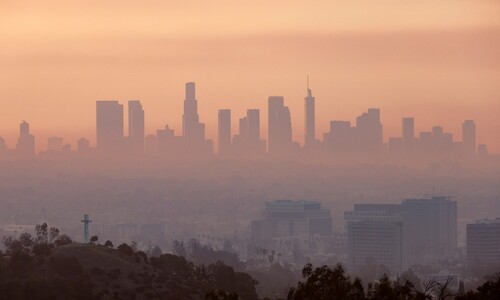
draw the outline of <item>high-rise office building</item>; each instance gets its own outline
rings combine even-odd
[[[443,152],[444,139],[443,135],[444,131],[442,126],[433,126],[432,129],[432,148],[435,153],[439,153]]]
[[[247,116],[240,118],[238,121],[238,134],[233,137],[232,144],[234,153],[239,157],[243,157],[248,156],[249,152],[249,127],[248,116]]]
[[[230,152],[231,144],[231,109],[220,109],[218,113],[218,153],[222,155],[228,154]]]
[[[0,137],[0,152],[4,152],[7,151],[7,145],[4,139]]]
[[[116,101],[96,101],[96,131],[97,149],[102,153],[120,153],[123,149],[123,134],[124,130],[123,119],[123,106]]]
[[[259,151],[260,149],[261,142],[260,133],[260,110],[258,109],[247,109],[248,134],[249,146],[252,151]]]
[[[255,241],[269,240],[273,238],[288,237],[293,236],[297,237],[302,236],[307,240],[312,236],[327,236],[332,235],[332,219],[330,210],[326,208],[322,207],[321,203],[316,201],[306,201],[300,200],[296,201],[290,200],[275,200],[277,201],[267,202],[266,205],[263,218],[259,220],[253,220],[251,226],[252,232],[252,236]]]
[[[353,248],[352,253],[359,251],[365,254],[350,259],[353,264],[364,264],[363,259],[372,255],[375,259],[378,252],[380,256],[379,261],[390,260],[390,256],[398,257],[388,268],[405,270],[415,264],[431,264],[443,257],[450,257],[455,252],[457,244],[457,203],[448,197],[439,197],[435,196],[431,198],[417,199],[406,199],[400,204],[355,204],[353,212],[346,212],[345,217],[349,228],[351,221],[367,221],[363,224],[356,224],[356,234],[362,238],[361,242],[352,243],[351,247],[361,247],[361,250]],[[385,252],[393,253],[387,257]],[[385,243],[388,245],[381,245],[377,243]],[[391,245],[392,248],[382,248]],[[385,222],[380,224],[375,222]],[[373,243],[372,247],[368,243]]]
[[[277,154],[286,155],[292,145],[292,132],[290,112],[287,106],[284,105],[284,98],[280,96],[271,96],[268,100],[268,150],[270,154]]]
[[[157,136],[153,135],[154,134],[150,134],[145,137],[144,147],[144,151],[146,155],[150,156],[154,156],[158,154],[159,152],[159,147],[157,139]]]
[[[358,147],[357,148],[358,151],[365,152],[365,154],[378,154],[382,150],[383,142],[383,128],[382,124],[380,120],[380,109],[376,108],[371,108],[366,112],[356,118],[356,135]]]
[[[204,143],[205,139],[205,125],[199,122],[199,117],[197,109],[196,91],[195,82],[189,82],[185,84],[185,98],[184,102],[183,125],[183,136],[188,146],[193,146],[193,144],[199,144]]]
[[[433,146],[433,142],[432,133],[430,132],[420,132],[419,135],[418,143],[418,147],[421,153],[423,153],[428,154],[432,152]]]
[[[390,271],[391,275],[401,273],[403,269],[403,227],[400,215],[384,210],[384,205],[371,205],[370,207],[356,206],[354,211],[349,211],[345,213],[345,219],[347,223],[347,230],[349,265],[353,270],[358,271],[370,264],[378,265],[383,265]],[[387,206],[392,208],[391,205]]]
[[[182,136],[176,136],[174,130],[167,125],[163,129],[159,129],[156,131],[157,145],[160,154],[165,154],[173,157],[182,155],[185,149],[183,149],[185,145],[183,145]]]
[[[35,156],[35,137],[31,134],[30,133],[30,129],[29,125],[26,121],[22,121],[20,125],[20,133],[16,147],[16,152],[17,150],[18,155],[25,157]]]
[[[239,137],[240,138],[244,141],[245,147],[248,142],[248,138],[249,132],[248,127],[249,129],[248,122],[248,117],[246,116],[244,117],[239,119],[238,127]]]
[[[410,265],[418,263],[422,263],[424,259],[435,260],[440,257],[453,255],[456,250],[457,244],[457,203],[448,197],[440,196],[433,196],[432,198],[416,199],[407,199],[402,202],[402,213],[404,224],[405,263]],[[429,263],[428,260],[423,262]]]
[[[335,120],[330,122],[330,131],[323,136],[324,142],[328,149],[335,153],[339,153],[344,154],[352,153],[354,147],[356,147],[355,138],[356,138],[355,133],[356,128],[351,126],[350,121],[341,121]]]
[[[133,153],[138,154],[144,152],[145,126],[145,120],[144,111],[142,106],[139,100],[130,100],[128,103],[128,125],[129,133],[128,140],[130,149]]]
[[[233,140],[233,144],[235,152],[241,157],[253,157],[261,155],[265,152],[265,145],[260,138],[260,111],[257,109],[248,109],[245,117],[239,119],[239,129],[238,134],[234,136]]]
[[[390,137],[388,141],[388,145],[387,149],[389,154],[392,158],[397,158],[402,154],[403,150],[403,143],[402,138],[398,137]]]
[[[479,270],[486,274],[492,273],[500,269],[500,218],[495,219],[479,220],[472,224],[467,224],[466,234],[467,256],[467,268],[472,272]]]
[[[406,153],[413,151],[415,143],[414,119],[413,117],[405,117],[403,118],[402,119],[402,144],[403,148]]]
[[[309,87],[309,77],[307,80],[307,95],[304,100],[305,114],[305,136],[304,145],[307,146],[311,145],[316,140],[315,133],[315,99],[312,95],[311,89]]]
[[[472,120],[465,120],[462,125],[462,134],[463,150],[466,155],[472,156],[476,154],[476,126],[474,121]]]

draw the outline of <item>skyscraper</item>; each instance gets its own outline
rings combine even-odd
[[[225,155],[230,151],[231,143],[231,109],[220,109],[218,113],[218,150],[219,154]]]
[[[359,272],[362,268],[371,263],[385,266],[393,274],[401,273],[403,269],[403,227],[400,215],[392,212],[393,208],[389,205],[379,205],[381,206],[373,205],[371,207],[355,206],[354,211],[345,212],[344,217],[347,223],[348,252],[349,256],[348,264],[354,270]],[[389,211],[384,210],[387,207]]]
[[[144,111],[141,104],[139,100],[130,100],[128,103],[128,118],[129,134],[128,138],[130,150],[134,153],[138,154],[144,152],[145,125],[145,120]]]
[[[233,150],[237,153],[239,157],[246,157],[246,158],[258,156],[265,152],[265,144],[261,141],[260,136],[260,111],[257,109],[248,109],[246,114],[247,115],[239,119],[239,127],[238,134],[234,136],[232,142]]]
[[[443,256],[448,256],[453,255],[457,245],[457,203],[448,197],[440,196],[434,196],[429,199],[407,199],[402,202],[402,213],[404,220],[404,232],[405,256],[404,261],[410,264],[420,263],[424,257],[432,256],[436,258]]]
[[[358,150],[367,154],[377,154],[382,149],[383,143],[383,127],[380,121],[380,109],[376,108],[371,108],[366,112],[356,118],[356,134],[358,146]]]
[[[287,106],[284,106],[284,98],[281,96],[270,96],[268,100],[268,150],[270,154],[287,154],[286,152],[292,147],[292,132],[290,112]]]
[[[443,152],[444,138],[443,136],[444,132],[443,127],[441,126],[433,126],[432,129],[432,144],[433,150],[435,153],[439,153]]]
[[[97,149],[102,153],[116,153],[122,150],[123,144],[123,106],[116,101],[111,100],[109,101],[96,101],[96,131]]]
[[[294,236],[297,240],[310,241],[313,236],[332,236],[332,218],[330,210],[322,206],[320,202],[315,201],[293,200],[278,200],[266,203],[263,219],[253,220],[251,224],[253,242],[257,242],[274,238]]]
[[[30,133],[29,123],[25,122],[27,121],[22,121],[20,125],[20,134],[16,148],[17,153],[21,156],[27,157],[36,155],[35,154],[35,140],[34,136]]]
[[[204,142],[205,138],[205,125],[199,122],[199,116],[197,110],[197,104],[195,88],[195,82],[188,82],[185,86],[185,98],[184,102],[183,125],[183,136],[185,140],[188,145],[193,146],[192,143],[200,143]]]
[[[467,266],[470,271],[479,270],[484,273],[492,273],[496,271],[500,268],[500,218],[492,219],[479,220],[472,224],[467,224],[466,230],[467,256]]]
[[[465,154],[471,156],[476,154],[476,126],[474,121],[472,120],[465,120],[462,125],[462,131],[463,149]]]
[[[406,117],[402,118],[402,142],[404,151],[407,153],[413,150],[415,141],[414,124],[414,118],[412,117]]]
[[[159,150],[160,154],[166,155],[172,157],[179,156],[183,154],[183,142],[181,136],[176,136],[174,130],[167,125],[162,129],[158,129],[156,132],[158,150]]]
[[[315,140],[315,99],[312,95],[311,89],[309,87],[309,78],[307,78],[307,95],[304,100],[305,110],[305,136],[304,145],[307,146],[312,144]]]
[[[257,151],[260,147],[261,140],[260,139],[260,113],[259,109],[248,109],[247,112],[248,132],[248,136],[250,147],[253,151]]]
[[[351,264],[364,264],[363,259],[372,255],[381,255],[380,261],[394,257],[398,257],[397,263],[405,270],[415,264],[433,263],[444,257],[449,257],[454,254],[457,246],[457,203],[448,197],[442,196],[433,196],[432,198],[416,199],[406,199],[400,204],[355,204],[353,212],[346,212],[345,218],[348,223],[348,236],[350,221],[371,221],[364,224],[358,224],[356,231],[352,231],[353,246],[356,246],[356,237],[367,240],[358,246],[364,254],[358,257],[354,254],[354,262],[351,258]],[[393,223],[391,224],[376,224],[380,221]],[[390,255],[386,257],[387,253],[393,251]],[[371,247],[369,243],[373,243]]]

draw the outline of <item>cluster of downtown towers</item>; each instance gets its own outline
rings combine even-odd
[[[476,126],[473,120],[465,120],[462,125],[462,142],[455,142],[451,133],[444,132],[442,126],[434,126],[430,132],[422,132],[415,137],[414,120],[411,116],[402,119],[402,137],[389,138],[387,145],[383,141],[383,126],[380,120],[380,109],[372,108],[356,118],[355,127],[348,121],[330,121],[330,132],[324,133],[322,142],[316,137],[315,98],[308,86],[304,101],[305,127],[305,136],[303,145],[293,141],[291,116],[282,96],[270,96],[268,100],[268,141],[261,139],[260,109],[248,109],[245,117],[239,119],[239,133],[232,136],[231,109],[220,109],[218,113],[218,154],[222,156],[235,157],[257,157],[267,154],[274,157],[294,157],[302,153],[313,154],[323,154],[334,153],[341,157],[379,157],[385,155],[395,156],[414,155],[434,155],[469,157],[479,154],[487,154],[486,145],[476,145]],[[124,137],[124,106],[117,101],[96,101],[96,153],[105,154],[166,154],[178,156],[187,155],[210,155],[214,153],[213,142],[205,138],[205,124],[201,122],[198,114],[195,82],[188,82],[185,86],[184,112],[182,119],[182,135],[178,137],[168,125],[156,131],[156,135],[145,136],[145,116],[143,108],[139,100],[128,101],[128,136]],[[34,136],[29,133],[29,124],[23,121],[20,127],[20,135],[16,149],[20,153],[35,154]],[[48,143],[48,151],[71,151],[71,145],[63,145],[62,138],[52,136]],[[92,150],[88,139],[83,138],[78,141],[77,152],[88,152]]]

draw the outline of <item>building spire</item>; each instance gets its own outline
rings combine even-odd
[[[310,97],[312,96],[311,89],[309,87],[309,76],[307,73],[307,96]]]

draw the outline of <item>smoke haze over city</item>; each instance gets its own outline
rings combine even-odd
[[[0,239],[0,299],[115,299],[499,299],[500,291],[500,4],[493,1],[416,2],[278,1],[84,1],[6,1],[0,2]]]

